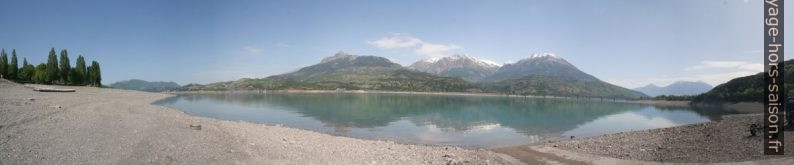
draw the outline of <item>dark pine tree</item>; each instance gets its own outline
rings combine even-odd
[[[92,61],[91,67],[90,74],[92,78],[92,85],[95,86],[100,87],[102,86],[101,81],[101,70],[98,62],[94,61]]]
[[[68,54],[66,49],[62,49],[60,53],[59,75],[59,76],[61,84],[70,84],[69,75],[70,70],[71,72],[70,60],[69,62]]]
[[[8,63],[7,59],[7,55],[4,49],[3,48],[0,52],[0,77],[7,79],[9,79],[7,73],[7,67]]]
[[[59,72],[57,56],[54,48],[52,48],[49,54],[47,63],[46,64],[46,76],[42,77],[47,79],[43,82],[51,83],[54,83],[59,80]]]
[[[87,72],[84,57],[81,55],[79,55],[76,62],[75,71],[76,72],[75,74],[76,80],[73,80],[76,85],[86,85],[87,83]]]
[[[8,71],[9,79],[13,80],[17,80],[19,78],[18,75],[18,64],[17,57],[15,49],[13,51],[12,49],[12,54],[11,61],[8,67]]]

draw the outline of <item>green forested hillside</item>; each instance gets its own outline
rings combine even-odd
[[[733,79],[723,84],[717,86],[705,93],[697,96],[693,98],[693,102],[760,102],[764,101],[764,83],[764,77],[765,71],[757,74]],[[784,77],[785,79],[784,84],[788,93],[794,92],[794,69],[794,65],[786,65],[784,69]],[[785,61],[786,64],[793,64],[794,60]]]
[[[593,97],[634,99],[646,96],[639,92],[617,86],[598,80],[585,80],[572,77],[567,77],[540,75],[531,75],[518,79],[508,80],[495,83],[486,84],[486,89],[496,91],[507,93],[525,95],[540,95],[563,96]]]
[[[152,82],[141,80],[136,79],[127,80],[116,82],[109,85],[110,87],[114,88],[131,90],[135,90],[151,92],[159,92],[179,89],[181,86],[174,82],[166,82],[156,81]]]

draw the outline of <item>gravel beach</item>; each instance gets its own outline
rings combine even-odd
[[[670,163],[711,163],[766,164],[794,164],[794,156],[788,151],[783,156],[763,156],[763,140],[760,136],[750,136],[748,129],[748,124],[762,124],[763,120],[762,114],[756,114],[726,115],[723,120],[711,122],[666,128],[610,134],[595,137],[520,146],[493,149],[499,152],[508,154],[526,162],[543,158],[536,153],[550,154],[546,158],[558,158],[553,161],[569,164],[647,164]],[[794,138],[785,138],[786,144],[794,144]],[[785,137],[794,137],[792,132],[785,132]],[[759,130],[759,135],[763,134]]]
[[[293,128],[236,121],[224,121],[187,115],[181,111],[153,105],[149,103],[171,95],[122,90],[85,87],[54,87],[76,89],[78,92],[51,93],[34,91],[29,87],[0,80],[0,164],[521,164],[516,158],[486,150],[472,150],[453,147],[399,144],[388,141],[366,140],[335,136]],[[190,125],[201,124],[201,130],[191,129]]]

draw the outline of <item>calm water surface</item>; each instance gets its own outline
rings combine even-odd
[[[543,141],[569,138],[570,136],[585,137],[628,131],[667,127],[718,120],[724,115],[733,113],[725,110],[713,109],[675,108],[592,100],[587,100],[544,98],[517,98],[485,96],[453,96],[389,94],[283,93],[271,94],[200,94],[180,95],[156,102],[155,104],[182,110],[192,115],[228,120],[242,120],[260,123],[278,124],[332,134],[368,139],[384,139],[407,143],[452,145],[475,148],[486,148],[534,143]]]

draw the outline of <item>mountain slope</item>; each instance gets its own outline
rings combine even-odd
[[[443,77],[407,69],[382,57],[372,56],[360,56],[347,54],[342,51],[331,57],[327,57],[317,64],[302,68],[297,71],[260,79],[242,79],[235,81],[216,83],[205,85],[196,85],[186,86],[184,90],[239,90],[262,89],[275,90],[290,89],[313,90],[333,90],[337,89],[360,90],[418,91],[448,91],[452,92],[479,91],[478,87],[459,78]]]
[[[409,68],[420,71],[434,74],[449,77],[460,77],[469,82],[476,82],[493,73],[499,68],[499,65],[488,61],[482,60],[472,57],[467,54],[462,55],[456,55],[440,58],[434,58],[418,61],[409,66]]]
[[[593,81],[598,79],[581,71],[577,68],[565,60],[551,53],[536,53],[527,58],[512,64],[507,64],[498,69],[495,73],[485,78],[483,81],[495,82],[513,79],[518,79],[532,75],[542,75],[560,77],[569,77],[581,80],[588,80]]]
[[[174,82],[163,82],[159,81],[151,82],[136,79],[132,79],[128,80],[116,82],[109,85],[110,87],[115,88],[131,90],[135,90],[153,92],[159,92],[163,91],[176,90],[182,87]]]
[[[763,102],[764,96],[763,94],[766,87],[764,87],[764,77],[765,71],[757,74],[733,79],[723,84],[717,86],[707,92],[694,97],[693,102]],[[789,93],[794,92],[794,69],[794,65],[785,65],[784,69],[785,75],[784,85],[787,87],[785,93]],[[794,60],[788,60],[783,63],[790,64],[794,63]]]
[[[649,96],[653,97],[661,95],[674,95],[678,96],[689,95],[695,95],[700,94],[706,92],[714,87],[704,82],[700,81],[695,82],[685,81],[678,81],[667,86],[661,87],[651,84],[641,87],[633,89],[639,91]]]
[[[526,95],[576,96],[591,97],[624,98],[631,99],[644,97],[644,94],[628,89],[607,83],[600,80],[593,76],[581,71],[565,60],[550,53],[536,53],[529,57],[515,63],[503,66],[493,74],[487,77],[481,81],[486,89],[501,92]]]

